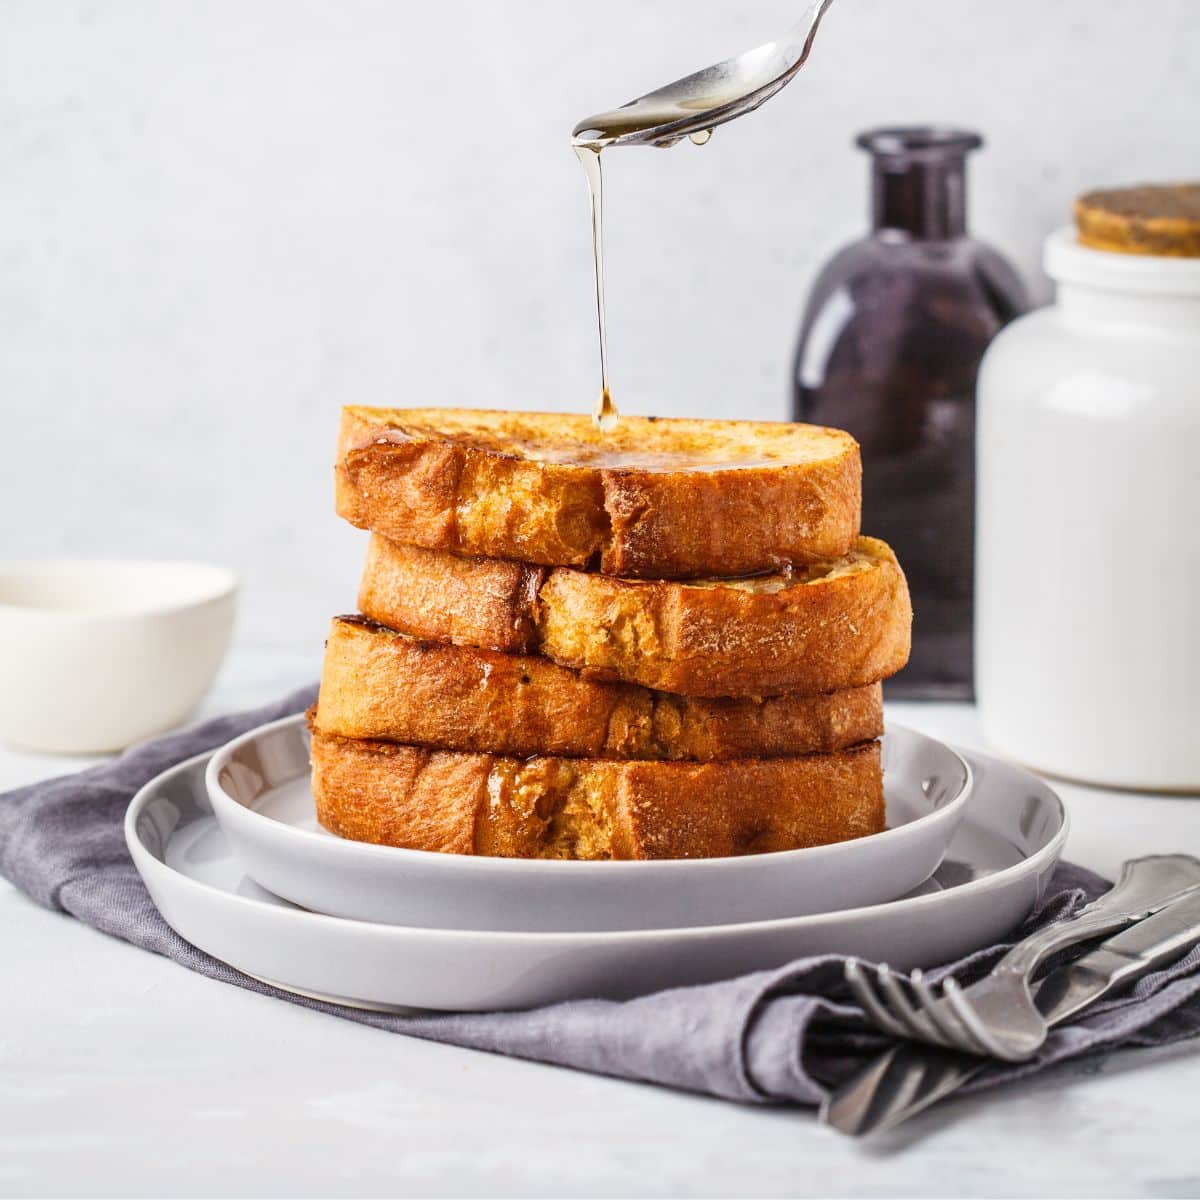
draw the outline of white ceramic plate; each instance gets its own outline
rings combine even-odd
[[[211,810],[204,780],[207,756],[199,756],[166,772],[137,793],[126,815],[126,837],[134,861],[163,917],[183,938],[241,971],[293,991],[370,1009],[425,1008],[465,1011],[533,1006],[581,996],[625,997],[779,966],[802,956],[833,951],[886,961],[903,970],[945,961],[1000,938],[1024,917],[1039,897],[1060,854],[1067,830],[1066,814],[1058,797],[1042,780],[1016,768],[970,754],[976,782],[961,825],[937,874],[908,897],[875,906],[781,920],[709,927],[580,933],[494,932],[416,928],[357,921],[308,912],[276,897],[248,879]]]
[[[935,871],[959,822],[972,783],[965,760],[942,743],[905,729],[888,730],[883,750],[889,829],[881,834],[838,844],[751,856],[667,861],[593,862],[498,859],[402,849],[350,841],[326,833],[316,822],[309,773],[309,735],[302,715],[251,730],[215,753],[208,769],[207,786],[214,812],[248,876],[273,893],[311,910],[349,918],[437,928],[575,932],[712,925],[797,916],[861,906],[894,898],[918,885]]]

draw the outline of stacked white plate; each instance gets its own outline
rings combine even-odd
[[[885,734],[883,752],[888,829],[848,843],[738,858],[632,862],[576,862],[477,858],[355,843],[326,834],[316,823],[309,783],[309,742],[303,717],[296,716],[253,730],[215,753],[181,763],[144,787],[128,808],[125,836],[137,867],[165,920],[186,940],[247,974],[297,992],[364,1008],[468,1010],[523,1007],[588,996],[622,997],[769,968],[815,953],[849,953],[906,969],[945,961],[1003,936],[1034,906],[1059,856],[1068,829],[1064,808],[1049,786],[1026,772],[978,755],[963,756],[931,738],[894,726]]]

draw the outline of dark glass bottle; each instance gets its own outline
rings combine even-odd
[[[820,274],[805,309],[794,365],[795,419],[847,429],[860,441],[863,459],[863,530],[892,544],[908,578],[914,606],[913,650],[909,665],[887,687],[891,697],[970,698],[972,694],[972,592],[973,588],[975,384],[980,357],[998,329],[1027,308],[1026,292],[1016,272],[998,252],[968,236],[966,224],[965,157],[983,141],[971,132],[926,127],[872,130],[857,137],[857,144],[872,154],[873,232],[837,253]]]

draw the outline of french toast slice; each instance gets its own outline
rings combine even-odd
[[[549,572],[548,568],[509,560],[461,556],[402,543],[374,534],[369,540],[358,596],[359,610],[377,622],[422,639],[476,646],[509,653],[536,652],[539,642],[536,617],[538,594]]]
[[[348,739],[322,732],[318,718],[312,740],[313,789],[319,822],[330,832],[349,839],[421,850],[503,857],[577,859],[651,859],[716,857],[786,850],[847,840],[882,831],[885,813],[879,742],[827,754],[705,763],[628,761],[545,757],[524,758],[433,750],[384,741]]]
[[[356,526],[429,549],[546,565],[586,566],[614,575],[655,579],[754,573],[794,563],[834,558],[848,550],[858,532],[861,502],[861,463],[857,442],[843,431],[798,424],[623,417],[613,432],[598,433],[588,416],[447,409],[389,409],[352,406],[343,409],[335,469],[336,511]]]
[[[544,570],[496,560],[460,558],[376,537],[371,538],[359,592],[360,611],[377,622],[421,638],[456,641],[511,652],[537,652],[591,677],[633,683],[661,691],[703,698],[825,694],[870,685],[895,673],[908,661],[912,609],[904,576],[889,546],[875,539],[860,537],[846,556],[784,572],[747,578],[680,581],[631,580],[566,568]]]
[[[342,737],[387,740],[434,748],[523,756],[538,755],[596,758],[708,760],[802,754],[840,749],[880,736],[883,727],[881,686],[875,684],[825,696],[806,697],[786,695],[758,700],[688,698],[629,684],[595,681],[545,658],[418,640],[360,617],[335,617],[326,645],[318,706],[322,732]]]

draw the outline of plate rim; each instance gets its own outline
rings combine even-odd
[[[547,947],[562,945],[618,946],[632,942],[670,941],[673,945],[735,938],[760,931],[851,924],[872,912],[895,913],[900,907],[917,914],[946,901],[947,896],[980,895],[1001,885],[1031,877],[1059,859],[1070,831],[1070,814],[1063,801],[1051,785],[1019,765],[996,759],[1002,766],[1036,782],[1058,818],[1058,828],[1036,852],[996,872],[947,890],[830,912],[721,925],[615,930],[565,931],[464,930],[383,923],[319,913],[296,906],[278,906],[198,880],[168,865],[143,843],[137,831],[138,818],[158,792],[176,777],[213,758],[219,747],[191,757],[164,770],[141,786],[129,802],[124,819],[125,841],[140,875],[168,881],[168,885],[240,908],[250,908],[260,915],[302,927],[341,929],[370,938],[437,941],[482,939],[502,945],[532,943]],[[205,784],[205,773],[200,775],[199,790],[211,810],[212,805]],[[992,758],[986,754],[967,752],[972,757]]]
[[[709,875],[747,861],[768,859],[782,867],[812,863],[820,858],[852,857],[855,849],[864,844],[893,847],[926,834],[930,825],[944,823],[951,827],[945,841],[948,846],[975,788],[975,774],[967,757],[952,745],[904,725],[889,723],[884,730],[931,743],[950,754],[963,769],[963,782],[957,794],[944,804],[903,825],[845,841],[751,856],[730,855],[702,858],[591,861],[583,860],[528,859],[446,854],[442,852],[346,840],[330,840],[328,835],[290,825],[238,801],[217,781],[218,773],[242,747],[287,726],[303,726],[307,716],[299,712],[250,729],[211,751],[203,781],[218,824],[225,817],[323,851],[336,856],[374,858],[380,863],[391,862],[399,866],[412,857],[428,865],[449,866],[454,872],[532,877],[542,872],[610,878],[621,875],[676,874]]]

